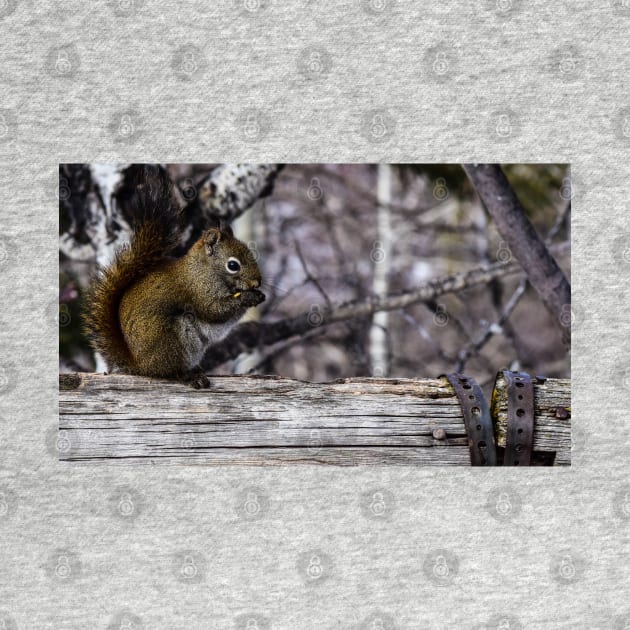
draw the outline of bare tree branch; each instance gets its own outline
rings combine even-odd
[[[192,232],[187,239],[187,246],[197,240],[202,230],[220,220],[230,223],[241,215],[257,201],[271,194],[276,176],[283,166],[278,164],[223,164],[216,167],[206,176],[194,186],[195,196],[183,210],[184,221],[192,226]]]
[[[570,342],[570,327],[566,325],[571,302],[571,290],[569,282],[526,215],[522,206],[500,166],[495,164],[465,164],[464,168],[482,201],[493,219],[500,234],[505,240],[514,256],[520,263],[530,282],[556,320],[562,334],[563,342],[568,346]]]
[[[509,319],[512,313],[525,293],[529,281],[525,277],[520,283],[501,311],[499,317],[496,321],[489,324],[478,341],[469,343],[467,347],[461,350],[458,354],[458,360],[455,371],[459,372],[463,372],[467,361],[474,356],[478,356],[483,348],[495,334],[503,333],[506,338],[510,339],[515,347],[514,331],[511,327]],[[561,229],[570,214],[571,208],[570,200],[561,211],[545,239],[545,243],[548,247],[552,246],[553,239]]]
[[[310,311],[291,318],[269,323],[249,322],[239,325],[226,339],[210,348],[203,359],[201,366],[203,370],[210,370],[228,360],[236,358],[240,353],[250,351],[257,347],[270,345],[297,335],[301,335],[317,327],[348,320],[369,316],[378,311],[389,311],[401,309],[411,305],[434,300],[444,294],[457,292],[486,284],[496,278],[522,273],[522,267],[516,262],[494,264],[434,280],[413,290],[401,294],[385,296],[371,296],[364,300],[329,306],[323,306],[316,312]]]

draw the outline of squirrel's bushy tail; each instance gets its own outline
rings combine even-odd
[[[120,325],[119,306],[125,291],[142,278],[164,264],[178,244],[179,234],[179,210],[174,198],[171,180],[163,167],[155,165],[132,165],[123,171],[123,180],[115,195],[116,201],[122,214],[133,229],[131,243],[121,248],[110,265],[97,271],[86,294],[83,312],[84,328],[93,348],[104,356],[110,370],[116,367],[133,372],[133,360]]]

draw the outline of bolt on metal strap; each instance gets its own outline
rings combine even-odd
[[[526,373],[510,371],[501,372],[506,381],[507,403],[507,422],[506,445],[504,460],[504,466],[530,466],[533,447],[534,419],[534,389],[531,377]]]
[[[471,462],[471,466],[496,466],[497,458],[493,427],[489,406],[484,396],[481,388],[474,379],[457,373],[452,373],[444,375],[453,387],[460,403],[467,433]]]

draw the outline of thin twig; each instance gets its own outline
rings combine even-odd
[[[306,277],[306,280],[314,285],[326,303],[329,308],[331,305],[331,301],[329,297],[321,285],[317,278],[313,276],[303,256],[299,242],[296,239],[295,244],[296,251]]]
[[[477,355],[494,335],[503,332],[503,328],[509,318],[525,292],[528,282],[525,277],[520,283],[506,304],[498,320],[489,325],[480,339],[475,343],[470,345],[459,353],[457,364],[456,371],[463,372],[466,363],[471,357]]]

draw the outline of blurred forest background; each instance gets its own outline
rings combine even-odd
[[[308,312],[313,329],[219,366],[215,373],[253,372],[277,374],[302,380],[321,382],[349,376],[404,377],[431,377],[457,370],[477,379],[484,386],[492,383],[498,369],[515,369],[551,377],[570,377],[570,356],[561,339],[558,326],[524,276],[510,275],[480,286],[444,296],[434,302],[420,303],[401,309],[323,326],[321,314],[327,304],[368,300],[371,296],[402,293],[443,277],[491,263],[511,261],[511,253],[476,194],[461,165],[398,164],[394,165],[346,164],[287,164],[277,175],[270,195],[261,199],[233,224],[236,234],[252,248],[262,271],[267,299],[252,315],[268,323]],[[515,164],[502,167],[539,235],[549,243],[570,242],[570,167],[562,164]],[[94,357],[80,330],[80,299],[97,262],[94,257],[72,257],[60,252],[60,297],[59,301],[60,371],[95,370]],[[165,164],[184,205],[198,194],[198,182],[218,165],[212,164]],[[60,183],[60,234],[68,227],[68,197],[77,191],[64,194],[63,166]],[[97,166],[83,165],[91,171],[96,186],[82,198],[108,194]],[[565,247],[555,258],[570,280],[570,247]]]

